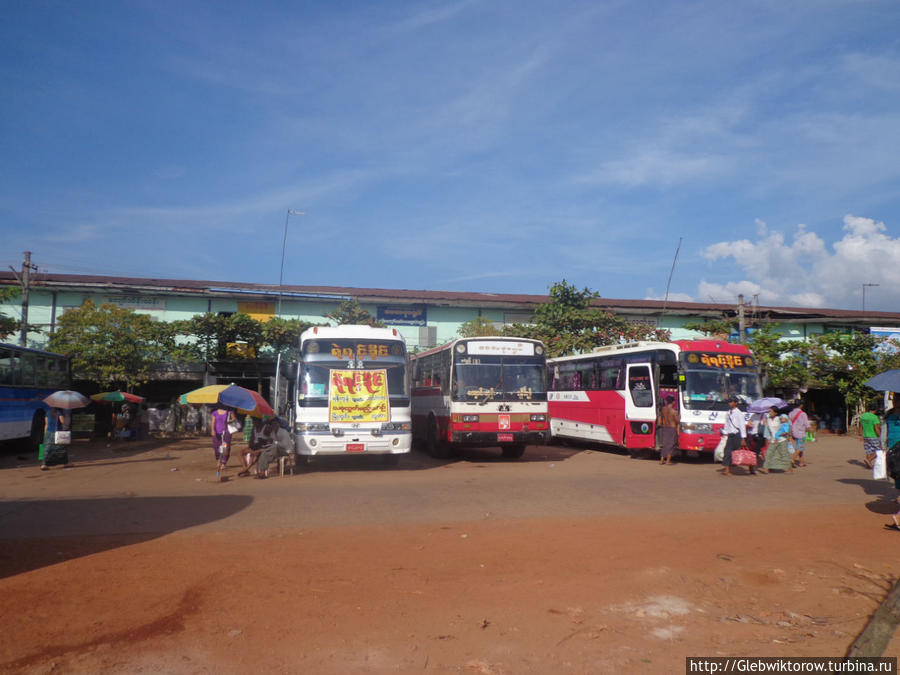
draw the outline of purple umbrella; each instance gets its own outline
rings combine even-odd
[[[782,399],[775,397],[765,397],[749,403],[747,407],[747,412],[752,413],[764,413],[768,412],[770,408],[774,407],[777,409],[785,408],[788,404]]]

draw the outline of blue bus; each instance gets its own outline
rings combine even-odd
[[[49,408],[41,400],[55,391],[70,388],[70,362],[68,356],[8,344],[0,343],[0,440],[28,439],[29,445],[35,450],[42,441],[44,430],[44,421]]]

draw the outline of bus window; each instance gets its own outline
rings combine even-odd
[[[639,407],[653,407],[653,395],[651,385],[650,371],[648,366],[635,366],[629,370],[629,378],[628,387],[633,403]]]
[[[4,384],[9,385],[14,384],[14,380],[15,360],[13,354],[8,350],[0,349],[0,384]]]
[[[26,386],[34,386],[35,382],[35,377],[36,357],[32,354],[25,353],[20,356],[21,372],[21,379],[19,383]]]

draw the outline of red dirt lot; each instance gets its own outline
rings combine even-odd
[[[414,452],[393,469],[366,463],[324,463],[309,471],[266,481],[235,477],[217,484],[207,439],[156,441],[107,447],[102,443],[74,445],[75,468],[40,472],[35,462],[8,451],[0,460],[0,580],[5,638],[0,649],[0,667],[4,672],[201,673],[507,673],[684,672],[686,656],[843,656],[897,576],[900,534],[882,529],[895,505],[892,484],[874,481],[860,464],[857,438],[823,436],[809,449],[810,466],[790,474],[723,477],[710,462],[690,460],[668,467],[610,452],[579,448],[530,448],[522,461],[501,461],[497,450],[471,451],[454,461],[437,461]],[[885,655],[900,654],[897,635]]]

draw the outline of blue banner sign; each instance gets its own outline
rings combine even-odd
[[[426,306],[379,306],[377,309],[377,319],[389,325],[406,326],[423,326],[427,325]]]

